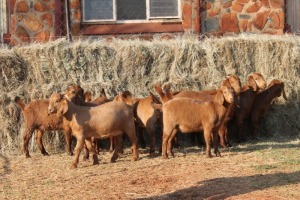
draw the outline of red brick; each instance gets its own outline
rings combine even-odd
[[[222,32],[236,32],[236,33],[240,32],[238,22],[238,18],[236,14],[234,13],[228,13],[224,15],[221,18],[221,28]]]

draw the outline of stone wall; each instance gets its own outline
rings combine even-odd
[[[55,31],[54,23],[55,15],[54,17],[55,11],[54,13],[55,7],[55,0],[16,0],[11,9],[11,44],[15,45],[34,42],[44,42],[48,41],[54,37]]]
[[[221,35],[227,32],[241,33],[242,32],[262,33],[275,34],[283,34],[284,24],[284,0],[203,0],[202,3],[203,12],[202,15],[202,28],[201,32],[204,33],[219,34]]]

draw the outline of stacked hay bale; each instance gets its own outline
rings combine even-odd
[[[227,74],[237,74],[244,83],[247,76],[254,71],[261,72],[268,81],[274,78],[282,79],[286,85],[286,92],[290,101],[284,102],[280,97],[275,103],[275,109],[271,110],[265,122],[266,131],[271,135],[299,135],[300,114],[299,107],[300,69],[299,64],[300,50],[299,52],[300,39],[295,36],[240,35],[220,38],[205,38],[201,40],[193,36],[185,36],[167,40],[154,39],[153,41],[131,40],[122,40],[116,39],[111,41],[101,40],[81,40],[70,43],[64,40],[59,40],[44,44],[34,44],[27,46],[15,47],[11,50],[3,49],[0,58],[4,60],[0,65],[1,77],[1,105],[0,118],[5,119],[1,125],[0,134],[1,141],[0,148],[3,152],[8,149],[19,149],[21,142],[20,138],[22,121],[13,119],[12,113],[17,116],[18,110],[15,104],[11,102],[15,95],[21,96],[26,102],[38,98],[48,98],[53,91],[61,91],[71,84],[80,84],[85,90],[89,90],[96,96],[100,94],[100,89],[104,88],[110,97],[125,90],[130,90],[135,96],[139,97],[147,95],[149,91],[153,91],[152,87],[156,82],[171,83],[173,90],[189,89],[194,90],[216,88]],[[57,135],[53,138],[49,142],[60,139]],[[4,111],[9,104],[11,112]],[[19,128],[11,130],[10,126]],[[61,140],[55,142],[61,145]]]

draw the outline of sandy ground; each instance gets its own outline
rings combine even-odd
[[[126,148],[124,153],[116,163],[109,163],[111,153],[106,151],[99,154],[100,165],[92,165],[91,161],[83,162],[81,156],[78,168],[71,171],[70,167],[73,157],[67,155],[63,152],[48,152],[52,155],[45,157],[38,153],[31,153],[32,158],[26,159],[24,155],[6,156],[0,154],[0,199],[300,199],[300,142],[298,138],[288,141],[273,141],[269,140],[239,145],[229,149],[221,149],[222,157],[205,158],[204,147],[190,147],[175,149],[175,158],[163,160],[159,154],[154,158],[149,158],[148,149],[140,149],[140,159],[132,163],[130,149]]]

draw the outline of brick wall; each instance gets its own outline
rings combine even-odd
[[[11,44],[14,45],[27,43],[34,42],[43,42],[48,41],[53,38],[55,33],[54,22],[55,17],[54,14],[55,4],[55,0],[12,0],[11,3]]]
[[[239,33],[244,32],[260,33],[277,34],[283,34],[284,24],[284,0],[203,0],[202,3],[203,10],[202,17],[202,33],[221,34],[219,35],[229,32]]]

